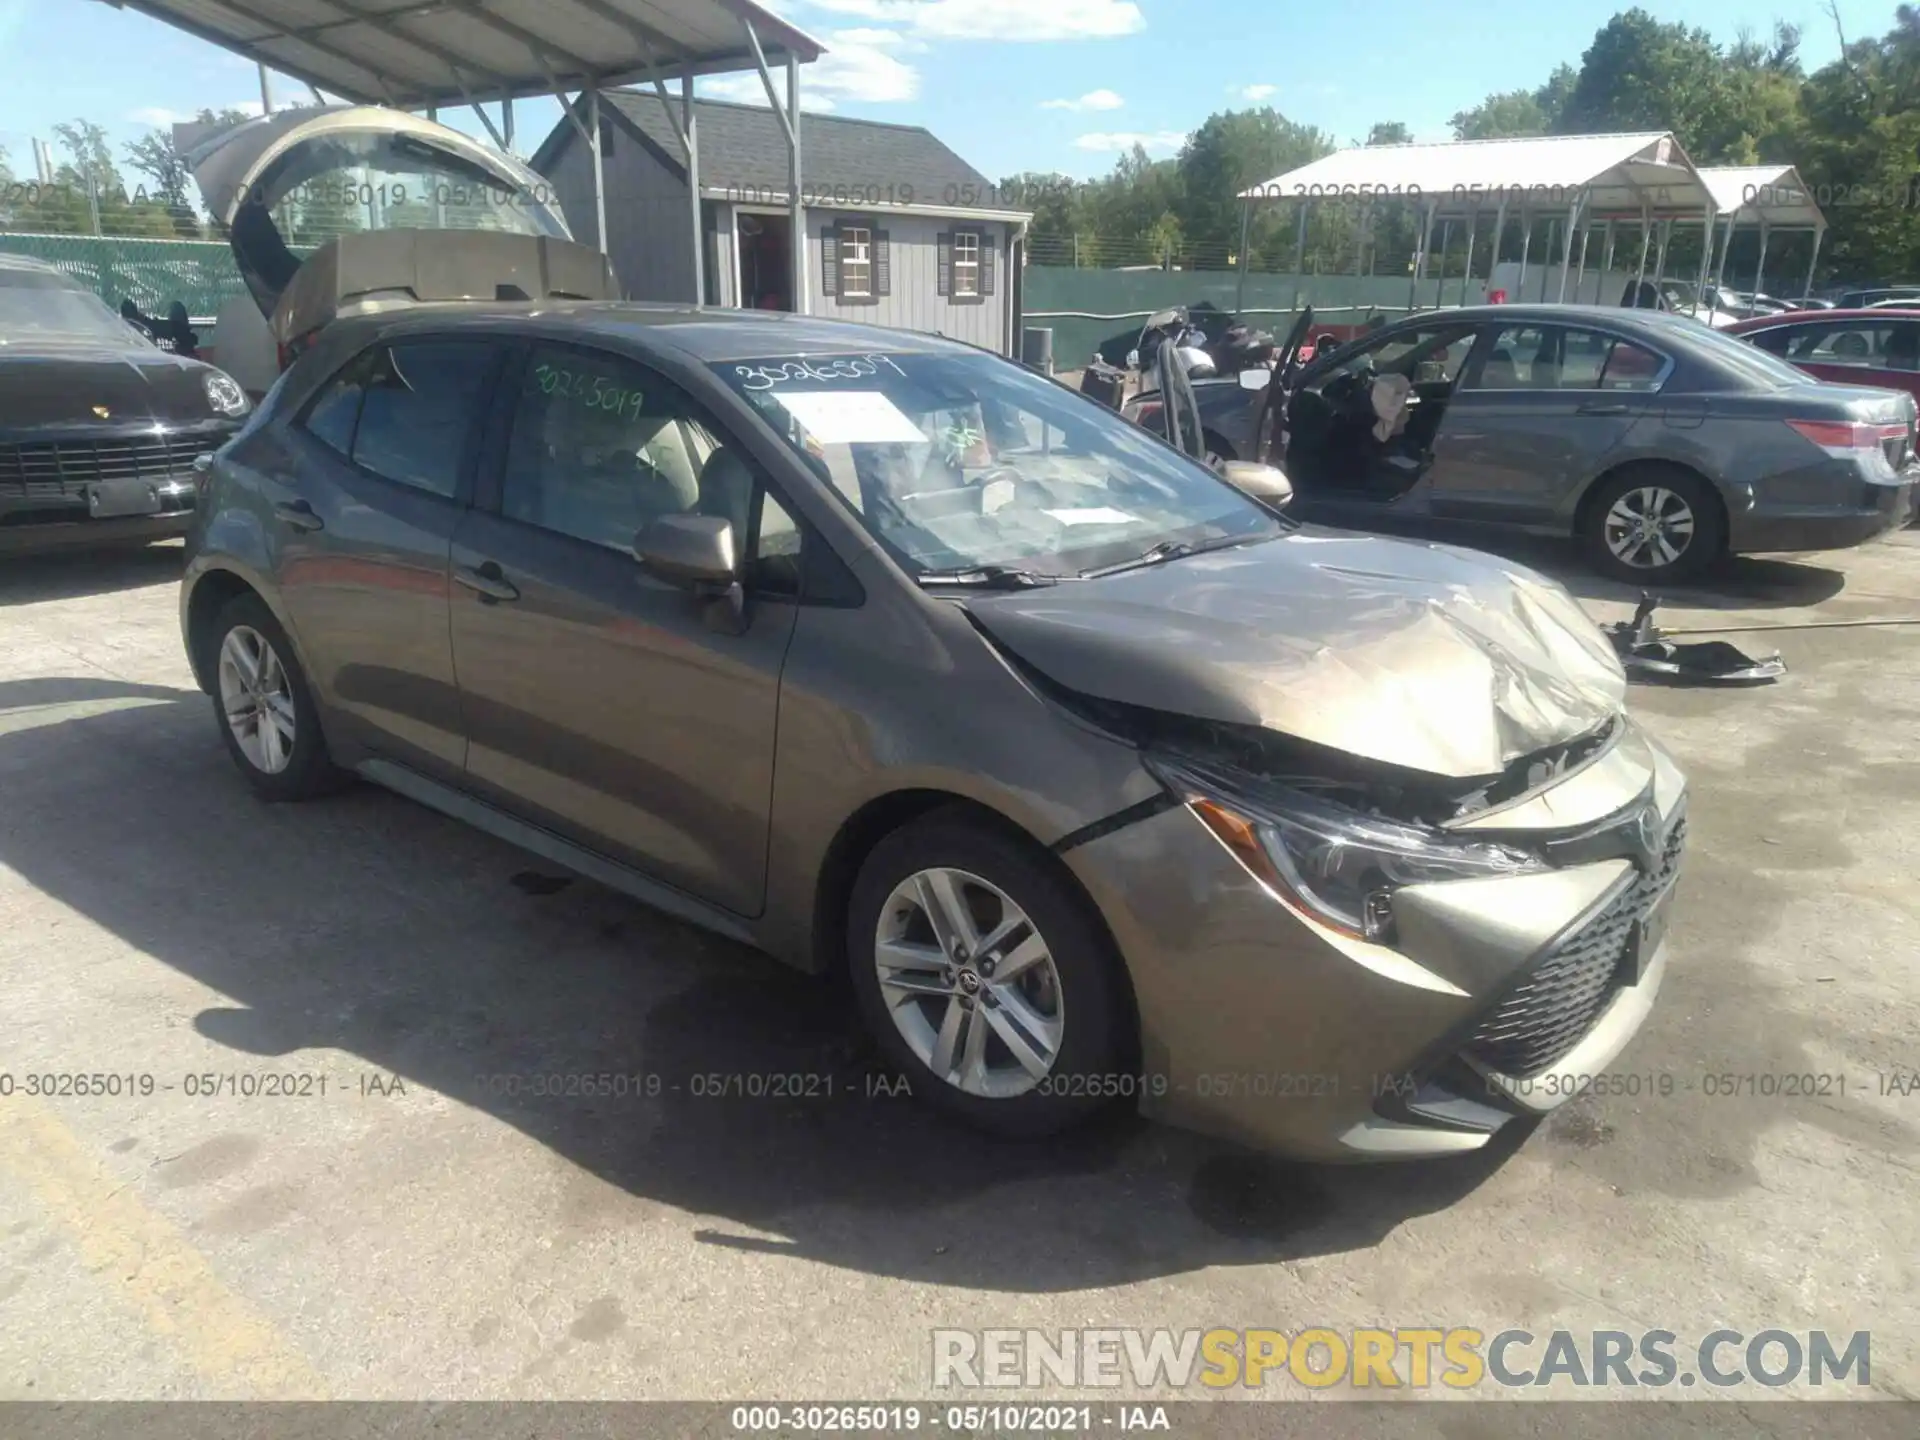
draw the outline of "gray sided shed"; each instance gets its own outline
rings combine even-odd
[[[748,308],[799,309],[812,315],[935,333],[1008,354],[1017,353],[1021,256],[1028,213],[1004,205],[993,184],[924,128],[803,113],[806,285],[800,304],[794,305],[787,256],[789,213],[786,140],[776,113],[765,107],[701,99],[694,103],[705,241],[705,304]],[[658,95],[651,91],[611,90],[601,96],[608,256],[628,296],[642,301],[684,302],[695,298],[685,157]],[[577,239],[595,239],[591,153],[564,116],[532,159],[533,168],[547,178]]]

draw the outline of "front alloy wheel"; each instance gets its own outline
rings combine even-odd
[[[892,1022],[911,1051],[934,1075],[965,1094],[986,1099],[1008,1099],[1030,1091],[1051,1073],[1064,1041],[1066,1018],[1062,983],[1046,941],[1026,912],[993,883],[961,869],[938,867],[917,871],[895,886],[881,909],[873,947],[877,977]]]
[[[296,711],[291,685],[285,668],[274,648],[257,630],[245,625],[235,625],[224,635],[219,652],[218,677],[221,706],[233,739],[244,758],[265,775],[278,775],[284,771],[293,756],[296,738]]]
[[[1695,514],[1685,498],[1665,486],[1649,484],[1624,491],[1609,508],[1604,519],[1604,540],[1610,552],[1620,563],[1636,570],[1663,570],[1678,565],[1694,542],[1696,523]]]

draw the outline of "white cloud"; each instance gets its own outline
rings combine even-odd
[[[1273,98],[1278,92],[1278,87],[1272,84],[1256,83],[1229,88],[1229,94],[1238,99],[1253,103],[1259,103]]]
[[[811,8],[898,25],[925,36],[976,40],[1047,41],[1116,37],[1135,33],[1145,28],[1145,19],[1134,0],[807,0]]]
[[[1107,111],[1121,108],[1125,103],[1122,96],[1111,90],[1098,88],[1076,99],[1051,99],[1043,102],[1041,108],[1074,111]]]
[[[899,56],[925,50],[924,44],[893,31],[870,28],[857,28],[825,33],[820,37],[829,48],[818,61],[802,68],[800,91],[803,111],[830,111],[841,101],[889,103],[915,100],[919,93],[920,71]],[[699,93],[716,98],[765,105],[767,92],[757,72],[703,80]],[[785,73],[774,74],[775,92],[786,102]]]
[[[147,107],[128,112],[125,119],[138,124],[165,129],[177,124],[193,123],[196,118],[196,112],[181,111],[163,107]],[[255,99],[230,102],[224,105],[210,107],[216,112],[228,109],[241,111],[256,116],[262,113],[261,103]]]
[[[1082,150],[1119,152],[1130,151],[1136,144],[1149,152],[1178,150],[1187,138],[1186,132],[1170,131],[1153,132],[1097,132],[1084,134],[1076,138],[1073,145]]]

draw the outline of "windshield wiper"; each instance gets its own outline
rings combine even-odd
[[[1272,537],[1256,535],[1223,537],[1208,541],[1161,541],[1141,555],[1105,566],[1087,569],[1078,573],[1080,579],[1094,579],[1138,568],[1142,568],[1201,553],[1253,543]]]
[[[1057,584],[1061,577],[1000,565],[981,566],[923,571],[916,578],[921,585],[933,584],[1008,590],[1045,587]]]

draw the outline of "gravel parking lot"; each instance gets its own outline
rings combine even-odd
[[[1854,552],[1799,561],[1750,559],[1661,614],[1669,625],[1823,625],[1726,638],[1787,657],[1789,677],[1759,691],[1635,689],[1634,708],[1679,755],[1692,781],[1692,840],[1665,994],[1622,1070],[1673,1077],[1674,1093],[1583,1098],[1501,1153],[1416,1168],[1305,1170],[1122,1118],[1069,1141],[1018,1147],[953,1131],[904,1100],[866,1096],[867,1053],[829,990],[582,880],[561,884],[529,856],[370,787],[303,808],[260,805],[234,776],[180,651],[174,612],[178,549],[7,562],[0,593],[0,1071],[119,1075],[119,1096],[0,1097],[0,1398],[894,1397],[928,1394],[931,1327],[1470,1325],[1495,1329],[1872,1330],[1872,1392],[1920,1399],[1920,1097],[1886,1085],[1920,1066],[1920,530]],[[712,1098],[701,1076],[833,1075],[833,1099]],[[551,1072],[636,1077],[611,1097],[535,1097],[516,1079]],[[1628,614],[1631,594],[1572,572],[1553,548],[1522,557],[1562,570],[1598,619]],[[1782,1095],[1770,1076],[1829,1076],[1813,1095]]]

